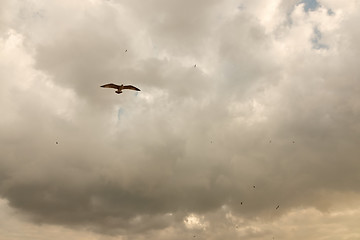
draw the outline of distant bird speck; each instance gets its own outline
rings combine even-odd
[[[255,185],[253,187],[255,190]]]
[[[279,204],[276,208],[277,210],[279,208]]]
[[[58,144],[57,140],[56,143],[57,144]]]
[[[125,52],[129,51],[127,50],[126,48]]]
[[[244,202],[241,202],[241,206],[243,203]]]
[[[295,143],[295,141],[291,142],[294,143]]]
[[[197,65],[195,63],[194,67],[195,69]]]
[[[119,85],[111,83],[110,84],[106,84],[99,87],[107,88],[111,88],[118,89],[114,92],[118,94],[122,93],[123,88],[124,89],[128,89],[137,91],[141,91],[141,90],[131,85],[125,85],[125,87],[122,83],[122,85]]]

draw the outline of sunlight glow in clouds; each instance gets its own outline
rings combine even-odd
[[[208,222],[204,221],[204,216],[198,216],[194,214],[191,214],[185,218],[184,222],[186,227],[190,229],[201,229],[206,230],[209,224]]]

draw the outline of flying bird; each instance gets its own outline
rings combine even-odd
[[[276,208],[276,211],[279,207],[279,204]]]
[[[114,92],[118,94],[122,93],[122,90],[125,89],[133,90],[137,91],[141,91],[141,90],[131,85],[125,85],[125,87],[122,83],[122,85],[112,84],[114,83],[108,83],[110,84],[106,84],[99,87],[107,88],[111,88],[118,89]]]

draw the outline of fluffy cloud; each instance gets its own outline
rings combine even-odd
[[[101,234],[142,239],[183,239],[187,236],[204,236],[208,239],[234,239],[241,236],[247,239],[256,239],[273,235],[298,238],[305,237],[300,233],[291,236],[292,228],[305,229],[297,218],[303,219],[310,215],[321,230],[308,234],[334,234],[330,229],[333,224],[344,227],[343,237],[355,229],[346,221],[342,224],[339,216],[344,214],[351,220],[358,209],[333,208],[341,200],[345,206],[357,200],[360,188],[358,171],[359,101],[358,76],[359,31],[355,24],[360,16],[354,9],[360,7],[356,1],[340,4],[330,1],[318,1],[317,8],[307,8],[307,1],[226,1],[222,2],[208,1],[187,2],[154,0],[145,3],[138,1],[29,1],[1,2],[12,14],[1,12],[0,59],[2,84],[0,105],[3,112],[0,122],[0,196],[30,222],[85,229]],[[143,90],[139,93],[127,92],[119,95],[98,86],[108,82],[132,84]]]

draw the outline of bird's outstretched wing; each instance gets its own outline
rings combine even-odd
[[[99,87],[108,88],[113,88],[117,89],[121,86],[112,83],[108,83],[110,84],[106,84]]]
[[[141,91],[141,90],[131,85],[127,85],[123,86],[123,89],[128,89],[137,91]]]

